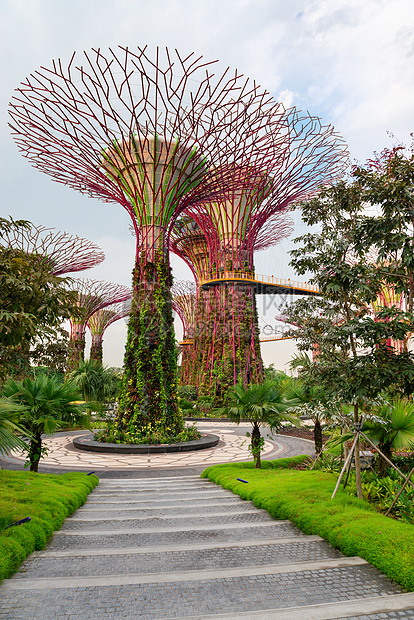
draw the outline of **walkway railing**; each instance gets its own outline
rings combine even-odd
[[[270,337],[260,338],[260,342],[265,342],[276,341],[292,339],[292,336],[272,336],[274,337]]]
[[[227,271],[210,278],[201,282],[201,286],[226,281],[241,281],[250,282],[255,284],[259,283],[277,287],[294,289],[317,294],[319,291],[317,286],[305,282],[301,282],[289,279],[284,279],[271,276],[256,274],[253,275],[245,272]]]

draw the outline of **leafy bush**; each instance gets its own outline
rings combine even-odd
[[[252,463],[214,465],[203,472],[201,477],[208,477],[225,488],[230,489],[244,499],[252,501],[259,508],[266,509],[274,519],[289,519],[307,534],[316,534],[324,538],[343,553],[348,556],[358,555],[378,568],[394,581],[410,591],[414,591],[414,527],[410,524],[401,522],[377,513],[368,502],[352,497],[340,489],[334,500],[330,500],[336,481],[336,476],[322,471],[296,471],[273,467],[261,470],[253,469]],[[247,479],[249,484],[238,482],[237,478]]]
[[[0,580],[8,577],[15,572],[24,559],[33,551],[43,549],[55,530],[60,529],[65,518],[70,515],[85,502],[88,494],[99,482],[98,478],[94,475],[89,476],[85,473],[71,473],[59,475],[39,474],[35,473],[0,470]],[[18,526],[8,527],[10,525],[27,517],[31,517],[31,521]]]
[[[189,385],[182,385],[177,387],[177,394],[179,398],[182,398],[193,402],[194,403],[197,399],[197,390],[195,386]]]
[[[95,435],[95,440],[106,443],[127,444],[149,444],[153,445],[166,444],[174,444],[182,442],[186,442],[200,439],[201,435],[195,425],[185,427],[184,430],[176,435],[171,428],[171,433],[168,432],[169,428],[160,427],[160,429],[155,429],[150,425],[126,431],[117,430],[113,425],[109,425],[108,428],[98,431]]]

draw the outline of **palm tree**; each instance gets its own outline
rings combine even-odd
[[[233,388],[232,400],[228,406],[216,410],[218,414],[225,415],[238,424],[242,421],[247,421],[251,423],[252,427],[252,433],[247,435],[252,439],[249,447],[253,456],[256,468],[261,468],[261,452],[263,448],[264,441],[261,436],[260,427],[267,426],[272,430],[277,430],[281,425],[281,420],[288,420],[297,425],[301,424],[299,420],[293,416],[284,413],[288,405],[284,400],[283,393],[277,382],[268,380],[260,384],[253,384],[245,388],[241,385],[236,384]]]
[[[103,403],[108,402],[115,401],[119,392],[121,381],[119,374],[115,369],[103,367],[100,363],[95,360],[88,360],[86,361],[80,361],[76,368],[68,375],[67,379],[77,386],[82,395],[84,400],[89,404],[89,408],[101,410]]]
[[[384,455],[390,459],[392,458],[392,450],[402,448],[414,448],[414,404],[403,400],[394,400],[393,402],[384,404],[380,409],[379,416],[364,423],[362,430],[381,451]],[[378,463],[379,474],[384,476],[387,466],[387,462],[381,458]]]
[[[16,433],[25,434],[26,430],[17,424],[20,415],[25,411],[25,407],[16,404],[6,398],[0,398],[0,455],[7,455],[12,451],[18,449],[24,450],[27,447],[26,444]]]
[[[77,387],[70,383],[61,384],[54,378],[43,375],[34,379],[27,378],[22,381],[17,381],[10,378],[3,387],[3,393],[10,401],[24,407],[19,420],[21,427],[29,434],[28,451],[28,457],[30,464],[30,471],[38,472],[39,460],[46,453],[42,435],[51,435],[62,425],[82,424],[87,425],[88,419],[81,408],[73,402],[80,398]]]
[[[322,423],[325,406],[325,400],[323,391],[319,387],[306,385],[302,380],[294,377],[288,377],[284,384],[284,390],[285,396],[291,403],[293,407],[299,407],[303,409],[303,413],[309,415],[314,423],[314,441],[316,454],[321,454],[323,447]]]

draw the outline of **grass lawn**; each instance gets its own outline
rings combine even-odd
[[[0,470],[0,580],[13,574],[28,555],[34,551],[43,549],[55,530],[60,529],[65,518],[70,515],[85,502],[88,494],[99,482],[97,476],[84,473],[71,473],[56,475]],[[8,528],[10,524],[31,516],[30,522]]]
[[[408,591],[414,591],[414,526],[377,513],[369,503],[350,496],[340,489],[334,500],[330,499],[337,479],[335,475],[317,471],[300,471],[287,468],[308,457],[295,457],[291,459],[280,459],[275,461],[263,462],[264,469],[254,469],[252,463],[223,464],[207,468],[202,475],[239,495],[244,499],[252,501],[259,508],[266,509],[274,519],[289,519],[305,533],[319,535],[347,556],[360,556],[379,569],[395,582]],[[249,483],[238,482],[237,477]]]

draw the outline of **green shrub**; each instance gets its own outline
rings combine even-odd
[[[99,482],[96,476],[77,472],[59,475],[54,475],[0,470],[0,579],[6,578],[15,572],[23,560],[33,551],[43,549],[55,530],[60,529],[65,518],[70,515],[85,502],[88,494]],[[30,515],[32,521],[8,528],[8,526]]]
[[[252,501],[257,507],[265,509],[276,519],[289,519],[307,534],[316,534],[325,539],[347,556],[358,555],[371,563],[407,590],[414,591],[414,526],[376,513],[374,508],[367,502],[350,496],[346,492],[339,490],[334,500],[330,500],[336,481],[336,475],[320,471],[299,471],[284,469],[292,459],[281,460],[278,467],[267,466],[261,470],[253,469],[251,463],[217,465],[207,469],[202,473],[202,477],[208,477],[225,488],[230,489],[244,499]],[[237,478],[247,479],[249,484],[238,482]],[[301,458],[296,456],[292,461]]]

